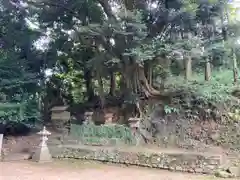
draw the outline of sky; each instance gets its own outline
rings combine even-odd
[[[233,7],[239,9],[236,11],[237,15],[236,13],[236,18],[239,22],[240,20],[240,0],[230,0],[230,3],[229,4],[233,6]]]
[[[230,0],[230,3],[232,3],[234,7],[240,7],[240,0]]]

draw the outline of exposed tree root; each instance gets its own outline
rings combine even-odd
[[[141,87],[143,91],[146,96],[146,97],[150,97],[157,96],[161,95],[161,92],[153,88],[148,81],[146,77],[144,72],[144,68],[139,66],[138,67],[137,72],[140,86]]]

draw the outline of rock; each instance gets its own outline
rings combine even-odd
[[[240,177],[240,167],[238,166],[233,166],[229,168],[228,167],[228,172],[235,176],[236,177]]]
[[[178,166],[176,166],[175,170],[178,171],[182,171],[184,169],[182,167]]]
[[[11,153],[13,154],[9,154],[2,159],[5,161],[15,161],[28,160],[32,158],[32,153]]]
[[[229,178],[229,173],[228,173],[224,171],[219,171],[221,170],[217,171],[216,170],[215,175],[216,177],[225,178]]]
[[[211,139],[214,141],[218,140],[220,136],[220,134],[219,133],[215,133],[211,135]]]
[[[230,173],[223,170],[218,170],[215,172],[215,176],[221,178],[232,178],[235,176]]]
[[[195,168],[195,173],[203,173],[203,169],[201,168]]]

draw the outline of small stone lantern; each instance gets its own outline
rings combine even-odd
[[[113,120],[114,114],[112,113],[105,113],[104,116],[105,120],[105,124],[113,124]]]
[[[70,127],[70,124],[71,114],[68,106],[54,106],[51,110],[51,121],[53,124],[54,129],[60,132],[64,135],[68,135]]]
[[[93,120],[93,112],[88,111],[84,113],[84,124],[90,124],[94,123]]]
[[[131,117],[133,118],[129,118],[129,120],[128,120],[130,128],[131,128],[132,134],[136,139],[136,145],[140,145],[142,137],[141,139],[141,135],[139,131],[140,124],[141,118]]]
[[[33,155],[32,158],[33,161],[41,163],[47,162],[51,162],[52,161],[52,157],[50,153],[46,142],[47,142],[49,134],[50,136],[51,134],[48,130],[47,132],[45,125],[43,129],[43,130],[37,133],[37,134],[42,136],[41,139],[41,141],[39,145]]]
[[[131,117],[133,118],[129,118],[128,123],[129,121],[130,128],[133,130],[137,130],[138,129],[140,124],[141,118],[137,118]]]

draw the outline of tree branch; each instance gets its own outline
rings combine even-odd
[[[109,2],[109,0],[98,0],[99,4],[102,6],[103,10],[108,17],[109,19],[113,19],[113,20],[117,21],[117,20],[112,10],[111,6]]]
[[[27,3],[27,4],[32,5],[36,7],[44,8],[44,7],[48,6],[52,6],[62,8],[66,10],[70,13],[75,17],[80,20],[81,20],[81,17],[74,11],[63,4],[59,3],[57,3],[50,1],[38,1],[28,0]]]

